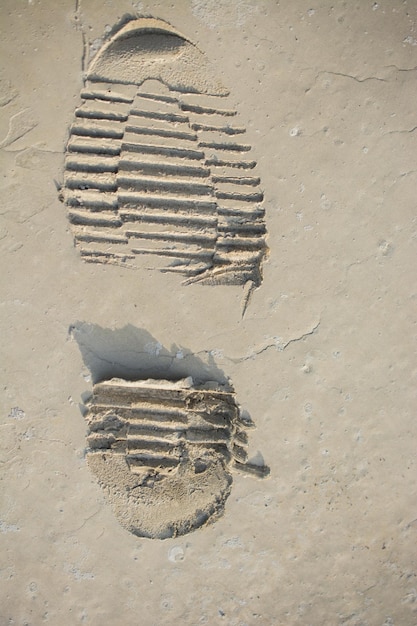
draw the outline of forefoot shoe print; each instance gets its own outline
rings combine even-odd
[[[267,466],[247,463],[247,429],[254,424],[242,417],[232,388],[213,383],[195,387],[191,377],[176,382],[152,379],[133,382],[115,378],[95,384],[92,397],[87,406],[86,418],[89,426],[87,460],[89,466],[106,493],[116,516],[123,527],[139,536],[162,539],[182,535],[216,519],[223,511],[232,483],[231,469],[235,467],[262,477],[268,474]]]
[[[229,105],[229,92],[220,82],[202,52],[167,23],[157,19],[143,18],[128,22],[105,43],[90,65],[81,95],[82,103],[76,110],[66,150],[65,177],[61,196],[67,206],[76,245],[84,261],[156,268],[182,274],[187,282],[239,285],[249,282],[255,287],[262,282],[261,266],[266,253],[263,195],[259,188],[260,181],[255,172],[256,163],[250,156],[251,147],[245,140],[245,129],[239,124],[236,110]]]

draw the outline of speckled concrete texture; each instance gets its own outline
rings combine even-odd
[[[2,166],[1,255],[2,407],[1,411],[0,624],[5,626],[72,625],[147,626],[163,625],[292,626],[414,626],[417,622],[416,540],[415,299],[416,112],[417,38],[415,1],[194,0],[129,2],[125,0],[2,0],[0,153]],[[113,27],[127,14],[159,17],[190,38],[215,66],[220,78],[230,89],[261,177],[269,248],[261,286],[254,291],[243,316],[244,286],[181,285],[181,277],[148,269],[86,264],[80,259],[58,191],[63,181],[65,147],[88,63]],[[144,353],[166,368],[166,358],[181,360],[181,376],[195,374],[197,359],[232,381],[239,403],[258,426],[250,433],[249,458],[264,460],[271,472],[266,480],[236,473],[222,518],[182,537],[156,540],[135,537],[118,523],[85,460],[87,428],[82,407],[98,378],[120,377],[144,364]]]

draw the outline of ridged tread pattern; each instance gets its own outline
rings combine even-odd
[[[255,162],[250,155],[251,147],[245,140],[245,128],[239,124],[237,111],[229,105],[227,92],[216,95],[179,91],[167,87],[158,80],[145,80],[141,86],[88,79],[81,93],[82,104],[76,109],[66,150],[64,180],[62,197],[67,207],[76,245],[84,261],[96,263],[113,263],[135,267],[149,266],[185,275],[185,282],[241,284],[251,280],[256,287],[261,281],[261,264],[266,252],[263,198]]]
[[[194,388],[191,378],[175,382],[151,379],[134,382],[118,379],[107,380],[96,384],[85,415],[89,429],[87,439],[87,463],[107,494],[116,516],[122,525],[136,535],[157,538],[164,538],[184,534],[201,526],[221,515],[230,492],[232,481],[231,469],[235,468],[263,477],[268,474],[268,467],[247,463],[247,429],[254,424],[242,419],[233,391],[211,382],[210,388]]]
[[[170,473],[177,470],[180,465],[187,465],[198,462],[201,468],[203,458],[220,457],[225,468],[233,460],[244,464],[247,460],[247,441],[246,426],[239,418],[239,410],[232,393],[216,390],[197,390],[166,381],[151,381],[135,383],[115,379],[95,384],[92,399],[88,405],[87,421],[89,426],[88,442],[90,455],[107,453],[123,455],[132,473],[155,472]]]

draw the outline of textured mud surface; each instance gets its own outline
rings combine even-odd
[[[247,423],[242,419],[232,391],[227,391],[214,383],[207,389],[194,387],[190,378],[175,382],[163,380],[151,380],[132,382],[115,379],[96,384],[86,417],[89,426],[87,462],[106,492],[116,516],[123,526],[136,535],[157,538],[164,538],[182,535],[203,525],[222,514],[232,481],[230,470],[232,459],[236,466],[261,476],[267,472],[264,466],[247,465]]]
[[[127,22],[100,50],[90,66],[85,87],[80,93],[84,103],[76,110],[67,147],[65,182],[62,197],[67,205],[76,243],[84,261],[123,264],[131,267],[145,264],[185,275],[188,280],[211,284],[243,284],[250,280],[257,287],[261,281],[261,263],[266,251],[263,199],[255,169],[256,163],[250,156],[251,147],[245,140],[245,128],[240,125],[236,109],[230,107],[227,90],[219,81],[202,53],[168,24],[160,20],[149,18]]]

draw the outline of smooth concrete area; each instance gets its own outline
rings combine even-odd
[[[0,153],[2,174],[1,231],[1,387],[0,624],[6,626],[72,625],[111,626],[257,626],[414,626],[417,622],[416,539],[416,422],[415,371],[416,272],[415,267],[417,37],[415,0],[316,0],[190,0],[129,2],[125,0],[2,0],[1,7]],[[269,252],[263,267],[263,280],[245,304],[248,285],[183,285],[180,274],[159,272],[145,262],[136,269],[84,262],[75,246],[66,206],[58,199],[64,176],[64,155],[87,68],[111,30],[126,15],[162,18],[200,49],[230,92],[260,177]],[[135,373],[146,357],[181,363],[180,377],[208,367],[231,381],[239,404],[257,426],[248,433],[248,459],[271,468],[266,480],[236,471],[222,517],[184,536],[162,540],[137,537],[121,526],[86,461],[87,429],[83,406],[97,380]]]

